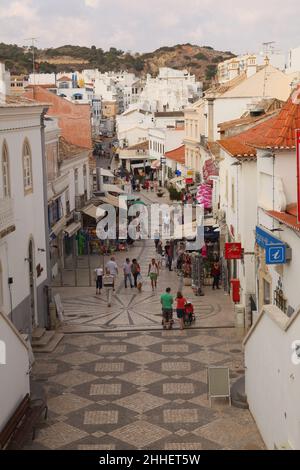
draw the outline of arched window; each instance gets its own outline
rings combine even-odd
[[[9,163],[9,159],[8,148],[6,142],[4,141],[2,149],[2,167],[3,187],[3,194],[4,198],[6,197],[10,197],[10,180]]]
[[[23,145],[23,173],[24,189],[25,193],[30,192],[31,192],[33,188],[32,173],[32,162],[31,151],[29,143],[26,139]]]

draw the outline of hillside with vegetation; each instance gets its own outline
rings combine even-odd
[[[56,48],[42,49],[35,49],[35,68],[37,72],[45,73],[80,70],[87,68],[97,68],[102,72],[114,70],[114,71],[127,70],[142,75],[149,73],[156,75],[160,67],[170,67],[180,69],[187,69],[200,80],[209,83],[216,73],[218,63],[234,56],[230,51],[223,52],[214,50],[211,46],[198,46],[187,43],[168,47],[162,47],[152,52],[142,54],[123,51],[113,47],[106,51],[95,46],[87,47],[67,45]],[[32,48],[9,45],[0,42],[0,61],[4,62],[13,75],[29,74],[32,70]]]

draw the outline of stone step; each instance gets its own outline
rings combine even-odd
[[[39,339],[43,336],[46,331],[46,330],[47,329],[43,328],[38,327],[37,329],[36,327],[32,333],[32,339],[35,340]]]
[[[60,342],[63,339],[64,335],[63,333],[55,333],[51,340],[46,345],[37,347],[33,346],[33,351],[37,353],[49,353],[53,352]]]
[[[33,338],[32,344],[34,348],[45,346],[49,343],[54,336],[55,335],[55,331],[45,331],[45,332],[41,338],[35,339]]]

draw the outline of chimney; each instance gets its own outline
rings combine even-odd
[[[249,78],[257,73],[257,68],[256,57],[254,56],[252,56],[247,59],[247,67],[246,71],[247,75],[247,78]]]
[[[208,104],[208,141],[210,142],[214,141],[214,102],[215,98],[207,98]]]
[[[6,71],[5,69],[5,65],[4,63],[0,63],[0,96],[1,94],[3,98],[4,97],[10,94],[10,72]]]

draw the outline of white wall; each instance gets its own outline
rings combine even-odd
[[[246,392],[251,412],[268,449],[272,449],[276,446],[290,444],[292,448],[300,450],[300,402],[299,398],[300,382],[300,365],[294,365],[292,361],[292,351],[291,346],[294,340],[300,340],[300,315],[296,318],[287,331],[283,331],[288,321],[287,317],[275,306],[265,306],[265,312],[254,328],[245,346],[246,384]]]
[[[0,365],[0,432],[11,416],[26,394],[29,393],[29,374],[28,376],[29,366],[28,351],[9,324],[8,320],[3,318],[0,312],[0,341],[4,341],[6,348],[6,365]]]
[[[42,107],[30,108],[23,116],[19,115],[20,110],[9,109],[8,114],[0,112],[0,130],[7,128],[7,122],[12,130],[6,130],[0,134],[0,150],[1,152],[4,137],[8,146],[10,167],[11,196],[14,202],[14,217],[16,230],[2,239],[0,243],[0,258],[3,269],[3,280],[13,276],[12,293],[12,304],[15,309],[29,294],[29,268],[27,259],[30,237],[34,239],[35,257],[35,267],[40,263],[44,270],[41,276],[35,279],[37,287],[47,279],[47,261],[45,252],[38,251],[38,248],[45,249],[45,237],[44,202],[41,135],[40,130],[40,114]],[[22,154],[23,143],[26,137],[29,141],[32,154],[33,193],[24,196]],[[8,286],[5,282],[4,289],[4,303],[3,310],[7,315],[11,310]]]

